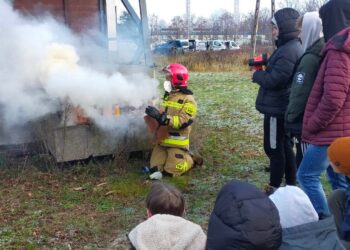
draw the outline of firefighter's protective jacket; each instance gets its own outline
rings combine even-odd
[[[197,109],[195,100],[192,94],[184,93],[180,90],[175,90],[170,93],[169,96],[164,98],[161,104],[162,106],[160,110],[162,112],[167,111],[167,117],[169,121],[168,127],[169,135],[166,139],[164,139],[160,142],[160,146],[181,148],[189,150],[189,137],[191,130],[191,125],[193,122],[196,115],[196,111]],[[193,92],[187,91],[191,93]]]

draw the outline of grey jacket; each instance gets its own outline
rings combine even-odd
[[[345,250],[345,247],[341,243],[338,237],[333,216],[325,219],[314,222],[301,225],[289,228],[284,228],[282,232],[282,244],[278,250]]]

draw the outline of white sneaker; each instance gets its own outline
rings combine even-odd
[[[153,180],[158,180],[162,179],[163,176],[161,172],[159,171],[157,171],[153,173],[148,177]]]

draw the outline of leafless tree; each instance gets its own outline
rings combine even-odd
[[[233,37],[234,31],[235,22],[234,17],[231,13],[227,12],[225,12],[221,14],[219,18],[221,25],[221,31],[223,35],[224,40],[228,40]]]
[[[302,12],[304,8],[304,5],[300,2],[302,1],[292,0],[283,0],[278,6],[279,9],[289,7],[289,8],[293,8],[299,11],[300,12]]]
[[[153,36],[157,35],[159,30],[159,26],[158,21],[159,23],[159,17],[157,15],[153,14],[152,14],[149,19],[149,25],[150,31],[150,35]]]
[[[180,38],[182,36],[186,36],[187,30],[187,23],[183,17],[179,16],[174,16],[176,17],[173,17],[169,26],[170,29],[174,29],[175,31],[175,38]]]
[[[303,9],[303,13],[313,11],[318,11],[321,6],[325,4],[325,3],[329,1],[327,0],[310,0],[306,1]]]
[[[271,10],[267,8],[264,8],[260,10],[259,21],[259,25],[257,43],[259,44],[266,42],[272,36],[271,31],[272,31],[271,20]],[[265,37],[265,39],[262,38]]]
[[[194,21],[193,28],[194,26],[193,31],[198,34],[200,40],[206,39],[210,38],[208,36],[208,32],[210,29],[210,25],[208,19],[207,19],[203,17],[199,17]]]

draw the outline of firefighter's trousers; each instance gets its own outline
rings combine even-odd
[[[178,176],[183,174],[193,167],[194,162],[191,156],[187,150],[178,148],[165,147],[158,145],[156,145],[152,152],[150,163],[151,167],[157,167],[159,171],[163,172],[164,171],[174,176]]]

